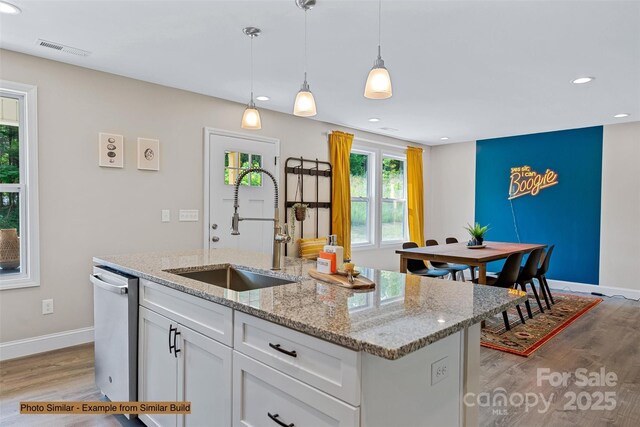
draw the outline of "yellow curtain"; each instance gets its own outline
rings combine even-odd
[[[425,245],[424,234],[424,209],[423,186],[423,164],[422,159],[423,149],[415,147],[407,147],[407,182],[408,192],[407,196],[408,208],[408,221],[410,240],[421,246]]]
[[[332,165],[333,177],[332,200],[332,233],[337,235],[338,246],[339,245],[344,247],[344,259],[351,259],[351,241],[350,237],[351,229],[351,207],[350,184],[350,153],[354,135],[338,131],[333,131],[329,136],[329,143],[330,161]]]

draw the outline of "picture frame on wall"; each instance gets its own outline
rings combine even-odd
[[[106,133],[99,133],[99,167],[120,168],[124,168],[124,139],[122,135]]]
[[[137,168],[140,170],[144,170],[159,171],[160,159],[159,140],[155,139],[141,138],[137,138]]]

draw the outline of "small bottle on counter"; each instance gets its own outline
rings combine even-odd
[[[336,255],[336,268],[341,270],[343,268],[344,258],[344,248],[337,245],[337,235],[332,234],[328,236],[328,243],[324,247],[322,251],[328,253],[332,253]]]

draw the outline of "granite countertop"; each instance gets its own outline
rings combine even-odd
[[[374,290],[356,291],[312,279],[307,274],[308,270],[315,267],[315,262],[285,256],[282,270],[270,271],[271,256],[267,254],[227,249],[212,249],[93,257],[93,262],[188,293],[354,350],[360,350],[392,361],[503,311],[508,307],[524,302],[525,294],[521,291],[422,277],[394,272],[361,267],[355,267],[377,284]],[[262,289],[238,292],[177,275],[167,271],[182,272],[214,269],[229,266],[289,279],[294,283]]]

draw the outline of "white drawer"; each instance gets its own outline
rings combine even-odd
[[[277,427],[282,425],[323,427],[328,426],[336,427],[359,426],[359,409],[346,404],[280,372],[235,351],[233,357],[233,423],[234,427],[245,426],[270,426]]]
[[[233,310],[228,307],[161,285],[141,278],[139,300],[141,305],[167,317],[228,346],[232,346],[233,338]]]
[[[360,378],[361,362],[360,353],[246,314],[235,310],[234,349],[239,351],[350,404],[354,406],[360,406]]]

